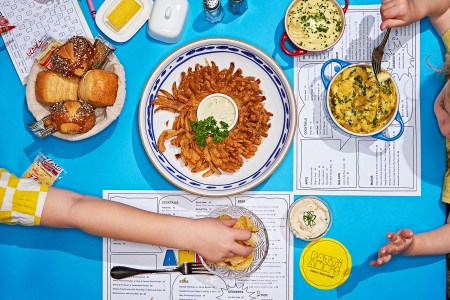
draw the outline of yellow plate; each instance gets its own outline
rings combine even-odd
[[[319,289],[328,290],[336,287],[344,283],[347,279],[350,273],[352,265],[351,255],[344,245],[336,240],[328,238],[323,238],[309,244],[303,251],[300,260],[299,265],[301,273],[305,280],[311,285]]]

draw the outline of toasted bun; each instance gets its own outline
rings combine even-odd
[[[52,69],[64,76],[76,76],[80,77],[85,74],[92,64],[94,57],[94,49],[92,43],[84,37],[76,36],[71,38],[56,51],[52,58]]]
[[[112,72],[101,70],[90,70],[83,76],[80,82],[78,90],[78,95],[80,99],[85,101],[95,107],[99,107],[112,106],[115,102],[117,97],[118,85],[118,75]]]
[[[78,93],[79,79],[76,77],[65,77],[54,71],[49,71],[47,70],[39,72],[36,78],[35,90],[36,94],[36,100],[41,104],[50,106],[62,100],[78,100]]]
[[[66,101],[62,101],[55,104],[50,108],[52,123],[56,129],[62,133],[71,134],[75,134],[84,133],[88,131],[94,127],[96,119],[93,107],[85,102],[83,101],[74,101],[68,100]]]

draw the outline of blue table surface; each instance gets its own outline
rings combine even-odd
[[[153,166],[142,147],[138,127],[138,107],[142,91],[151,72],[167,55],[182,45],[198,39],[212,37],[232,37],[256,45],[274,58],[284,70],[292,85],[294,81],[293,59],[282,52],[278,42],[284,30],[284,15],[290,1],[249,0],[249,10],[239,17],[226,13],[222,22],[212,25],[204,20],[201,0],[191,2],[187,25],[181,41],[176,44],[166,44],[153,40],[147,35],[145,26],[128,42],[116,44],[116,53],[125,68],[127,79],[127,98],[121,115],[110,127],[94,137],[78,142],[70,142],[51,137],[41,140],[32,135],[26,125],[34,120],[25,102],[25,87],[21,85],[4,45],[0,45],[0,117],[0,165],[19,175],[29,166],[37,151],[49,154],[69,172],[57,183],[58,187],[98,196],[106,189],[175,190],[174,186],[163,178]],[[353,267],[350,277],[341,287],[326,291],[315,289],[304,280],[299,271],[298,263],[301,252],[307,244],[296,239],[294,261],[294,299],[395,299],[445,299],[445,257],[397,257],[389,264],[378,269],[368,266],[379,247],[385,243],[385,233],[407,227],[419,232],[435,228],[445,223],[445,207],[440,201],[445,164],[445,142],[439,131],[433,111],[433,102],[443,84],[442,76],[438,76],[427,64],[427,57],[442,63],[442,43],[427,19],[421,22],[421,101],[422,197],[330,196],[323,196],[337,217],[327,237],[341,241],[352,254]],[[75,229],[62,229],[0,225],[0,299],[102,299],[102,238],[90,235]],[[263,191],[293,191],[293,146],[284,161],[272,176],[255,189]],[[90,17],[86,1],[79,2],[94,36],[100,32]],[[376,4],[368,0],[358,0],[350,4]],[[103,1],[97,0],[93,3],[99,7]]]

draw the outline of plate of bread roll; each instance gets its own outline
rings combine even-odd
[[[37,121],[41,120],[48,132],[61,139],[75,141],[88,138],[100,132],[109,126],[120,114],[124,104],[126,94],[124,69],[115,54],[105,51],[104,39],[99,39],[104,43],[97,43],[98,36],[94,42],[84,37],[76,36],[57,44],[52,54],[47,57],[49,64],[44,64],[38,59],[32,66],[28,79],[26,94],[28,108]]]

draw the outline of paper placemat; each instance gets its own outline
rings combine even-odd
[[[39,47],[42,42],[44,36],[50,36],[58,40],[65,39],[72,36],[78,35],[93,38],[92,34],[88,26],[77,0],[66,0],[44,1],[46,3],[40,3],[30,0],[26,1],[20,0],[10,0],[8,1],[0,1],[0,16],[7,18],[10,24],[16,26],[14,29],[1,35],[17,73],[23,85],[27,84],[27,79],[34,61],[34,51]]]

